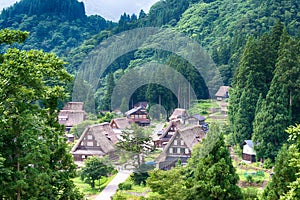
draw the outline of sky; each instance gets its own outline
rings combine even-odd
[[[141,9],[142,9],[147,13],[152,5],[159,0],[80,0],[78,1],[83,1],[85,3],[86,11],[87,15],[91,15],[96,14],[100,15],[105,18],[105,19],[114,21],[118,21],[121,15],[125,12],[130,15],[134,13],[138,15]],[[16,2],[21,0],[0,0],[0,11],[4,8],[14,4]]]

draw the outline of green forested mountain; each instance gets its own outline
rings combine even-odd
[[[0,28],[7,28],[26,30],[31,33],[29,38],[21,47],[25,49],[35,48],[54,52],[65,59],[69,63],[66,68],[74,74],[86,56],[105,39],[117,33],[131,29],[151,26],[160,27],[168,27],[186,34],[200,43],[209,53],[217,65],[225,85],[231,85],[233,81],[233,76],[240,62],[248,36],[258,37],[269,31],[275,25],[277,21],[281,21],[291,35],[296,36],[300,35],[299,29],[300,23],[298,11],[300,0],[287,1],[267,0],[259,1],[253,0],[247,1],[237,0],[233,1],[227,0],[166,0],[157,2],[147,14],[143,11],[136,15],[129,15],[125,13],[121,16],[119,22],[115,24],[106,21],[97,15],[88,17],[84,14],[83,5],[75,0],[60,1],[23,0],[2,12],[0,22]],[[118,58],[110,67],[105,76],[112,72],[115,74],[116,82],[120,74],[126,73],[126,69],[151,61],[157,61],[171,64],[179,61],[173,68],[180,69],[185,69],[187,65],[169,53],[150,50],[139,50],[125,54]],[[105,77],[101,78],[96,96],[99,109],[107,107],[106,100],[102,98],[109,88]],[[150,100],[145,91],[156,91],[153,84],[150,89],[143,87],[134,94],[134,102],[142,100]],[[193,85],[193,89],[202,93],[197,97],[204,98],[210,97],[205,92],[205,86],[201,87],[197,82],[198,89]],[[172,98],[170,105],[164,105],[171,109],[177,105],[176,99]],[[190,75],[189,80],[198,80],[203,78],[198,74]],[[171,94],[165,96],[170,100]],[[154,93],[151,98],[159,95]],[[265,87],[264,95],[268,92]],[[163,89],[164,94],[168,89]]]
[[[29,38],[22,44],[18,45],[19,48],[27,50],[30,49],[41,49],[47,52],[53,52],[62,57],[68,56],[71,49],[81,45],[83,41],[89,38],[103,30],[113,26],[113,23],[107,21],[103,18],[99,16],[86,16],[83,3],[80,3],[76,0],[23,0],[8,8],[3,10],[0,16],[0,29],[6,28],[13,29],[17,29],[30,32]]]

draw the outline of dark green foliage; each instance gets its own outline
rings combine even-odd
[[[111,110],[111,95],[112,97],[113,90],[115,86],[114,76],[113,73],[110,73],[107,77],[106,90],[105,95],[103,100],[103,104],[101,105],[101,109],[104,110]]]
[[[30,16],[37,15],[37,16],[45,14],[58,15],[64,15],[68,17],[70,19],[74,19],[86,17],[85,14],[85,10],[83,2],[79,2],[76,0],[53,0],[49,1],[41,0],[22,0],[22,1],[15,3],[14,6],[3,10],[1,14],[1,18],[3,19],[12,18],[18,15],[20,15],[24,14],[30,17]]]
[[[298,42],[291,38],[286,31],[282,35],[280,43],[274,76],[267,96],[256,116],[254,123],[253,141],[258,144],[255,146],[258,158],[270,158],[274,161],[277,154],[283,143],[285,143],[288,137],[284,130],[290,125],[292,124],[293,115],[293,109],[294,105],[299,105],[299,101],[294,101],[298,95],[295,91],[297,91],[299,86],[294,84],[299,82],[300,73],[299,72],[299,55]]]
[[[118,189],[121,190],[131,190],[132,188],[132,184],[127,182],[123,183],[121,183],[118,185]]]
[[[235,171],[235,168],[233,167],[228,148],[225,145],[224,138],[219,129],[214,123],[210,129],[210,131],[204,141],[200,144],[199,149],[194,149],[191,162],[189,160],[189,168],[191,172],[192,176],[191,180],[187,184],[186,199],[242,199],[242,195],[239,187],[236,185],[238,181],[238,176]]]
[[[113,168],[109,163],[107,158],[93,157],[89,157],[89,158],[85,160],[85,165],[82,169],[81,174],[81,178],[83,181],[84,179],[86,183],[90,184],[93,189],[95,188],[95,181],[100,179],[103,176],[107,176],[113,172]]]
[[[83,2],[80,3],[75,0],[23,0],[4,10],[0,16],[0,28],[19,29],[23,31],[28,31],[31,33],[27,40],[22,44],[18,45],[19,48],[26,49],[42,49],[47,52],[54,52],[59,56],[67,58],[66,60],[70,61],[70,51],[81,44],[87,39],[114,24],[108,22],[100,16],[91,16],[87,17],[85,14]],[[68,67],[68,71],[72,72],[76,72],[76,66],[70,65]],[[72,63],[76,61],[72,59]]]
[[[130,177],[131,177],[131,178],[134,182],[135,185],[146,185],[146,181],[149,176],[148,172],[146,171],[136,171],[132,173]]]

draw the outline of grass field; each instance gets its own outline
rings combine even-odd
[[[79,176],[73,179],[74,183],[85,196],[85,197],[89,199],[93,199],[93,196],[99,194],[106,186],[116,175],[116,174],[109,177],[102,177],[100,180],[100,186],[99,188],[99,183],[98,179],[95,183],[95,187],[93,190],[90,185],[82,181]]]

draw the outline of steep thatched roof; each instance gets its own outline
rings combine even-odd
[[[221,86],[215,95],[217,97],[228,98],[228,92],[230,87],[228,86]]]
[[[71,151],[72,154],[96,155],[103,155],[115,150],[115,148],[114,144],[116,144],[118,140],[116,135],[113,131],[109,124],[110,123],[101,123],[103,124],[99,124],[88,126],[83,133],[78,141],[74,146]],[[85,144],[88,139],[88,135],[92,136],[93,140],[92,142],[96,143],[97,144],[92,147],[91,147]]]
[[[174,132],[179,128],[181,127],[181,123],[180,120],[171,120],[173,121],[169,121],[167,126],[168,127],[164,128],[162,135],[159,137],[162,138],[166,137],[166,135],[171,131],[169,130],[173,127],[175,129]]]
[[[83,102],[70,102],[66,104],[66,106],[61,110],[60,111],[58,116],[59,122],[59,123],[68,127],[71,127],[80,123],[85,120],[87,115],[85,111],[83,109]]]
[[[123,129],[130,127],[130,121],[131,123],[130,119],[129,119],[125,117],[124,118],[120,118],[112,119],[110,123],[110,125],[112,128]],[[116,127],[113,126],[116,125]]]
[[[192,126],[181,129],[178,129],[169,141],[167,145],[164,149],[162,153],[160,155],[156,160],[158,162],[162,162],[166,160],[168,156],[168,153],[169,149],[172,145],[176,137],[176,136],[180,135],[179,136],[184,142],[191,152],[194,145],[195,145],[199,143],[205,136],[205,133],[200,125],[194,125],[196,126]]]
[[[63,110],[78,110],[83,111],[84,109],[84,103],[82,102],[69,102],[64,106]]]
[[[169,118],[169,120],[182,119],[187,117],[188,115],[187,110],[185,109],[180,108],[176,108],[172,114]]]

